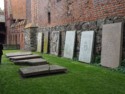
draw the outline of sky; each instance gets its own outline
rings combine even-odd
[[[0,7],[3,11],[4,7],[4,0],[0,0]]]

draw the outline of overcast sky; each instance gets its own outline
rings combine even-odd
[[[0,0],[0,8],[3,9],[4,9],[4,0]]]

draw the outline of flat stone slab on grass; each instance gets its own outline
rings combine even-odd
[[[55,65],[41,65],[39,66],[35,66],[23,68],[20,68],[19,71],[20,71],[22,76],[24,77],[37,76],[42,75],[45,76],[43,75],[53,74],[60,73],[64,73],[68,70],[66,68],[61,66]]]
[[[22,56],[10,57],[11,60],[19,60],[32,59],[37,58],[41,58],[41,56],[37,55],[25,55],[27,56]]]
[[[9,53],[5,55],[8,57],[12,57],[17,56],[30,55],[33,53],[31,52],[17,52],[15,53]]]
[[[39,58],[35,58],[37,59],[32,59],[20,60],[12,61],[15,63],[13,64],[20,65],[32,65],[30,66],[41,65],[48,64],[46,60]]]

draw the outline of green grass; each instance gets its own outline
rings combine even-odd
[[[50,76],[40,77],[23,79],[18,72],[20,67],[24,67],[22,66],[17,66],[15,65],[6,58],[4,54],[3,56],[3,62],[1,66],[0,64],[0,94],[125,94],[125,74],[121,73],[117,71],[113,71],[105,68],[100,67],[82,63],[75,61],[50,55],[44,54],[43,57],[44,58],[52,64],[57,64],[66,67],[68,70],[69,71],[65,74],[56,75]],[[3,52],[5,53],[12,52],[12,51],[13,50],[7,51],[7,50]],[[17,50],[13,51],[13,52],[17,52],[15,51]],[[40,54],[40,55],[42,54],[38,53],[36,54]]]

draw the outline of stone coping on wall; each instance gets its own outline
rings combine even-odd
[[[25,27],[25,29],[30,28],[37,28],[37,26],[33,23],[28,23]]]

